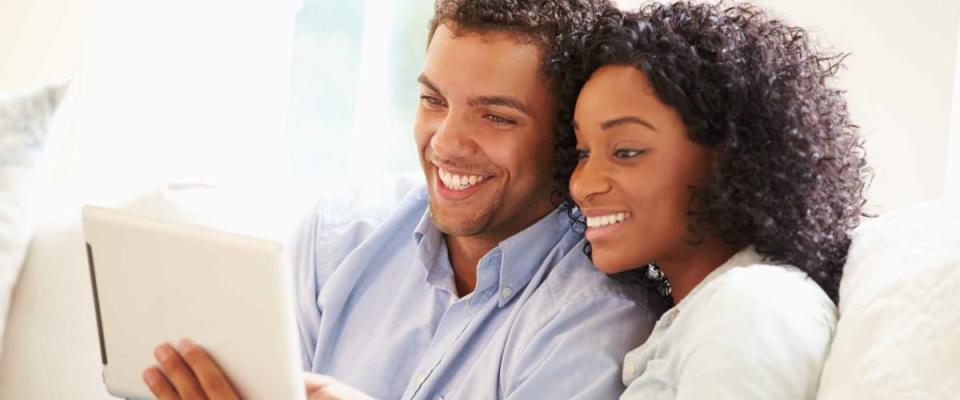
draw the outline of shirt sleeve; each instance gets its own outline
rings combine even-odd
[[[301,353],[302,365],[305,371],[312,370],[314,352],[316,348],[323,311],[318,302],[324,283],[328,281],[343,260],[379,226],[385,218],[397,208],[399,204],[417,189],[423,186],[419,172],[390,175],[355,184],[340,182],[327,182],[323,184],[326,190],[310,210],[303,215],[289,242],[288,258],[293,277],[293,284]]]
[[[568,303],[558,308],[558,312],[539,327],[536,334],[523,350],[521,355],[502,381],[506,382],[503,397],[507,399],[616,399],[624,389],[621,374],[621,364],[625,354],[643,342],[651,331],[655,316],[646,307],[628,298],[610,294],[604,294],[579,299]]]
[[[374,211],[383,211],[372,208],[361,208],[351,209],[336,199],[322,198],[302,219],[290,241],[289,259],[293,274],[295,303],[303,367],[305,371],[312,371],[314,351],[317,347],[318,335],[323,314],[320,298],[324,285],[336,271],[340,263],[361,243],[371,234],[382,218]],[[328,214],[334,214],[336,218],[331,218]]]
[[[318,285],[316,277],[316,242],[320,219],[321,203],[318,202],[311,210],[302,217],[290,241],[289,262],[293,275],[294,300],[300,343],[302,366],[305,371],[309,371],[312,366],[313,351],[316,347],[317,335],[316,327],[319,326],[321,314],[317,305]]]
[[[811,399],[815,397],[821,369],[826,357],[836,321],[836,312],[832,302],[811,282],[797,281],[791,284],[778,285],[774,282],[746,282],[742,280],[721,288],[705,304],[686,334],[680,347],[676,387],[676,398],[685,400],[723,398],[750,399]]]

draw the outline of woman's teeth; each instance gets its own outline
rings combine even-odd
[[[486,177],[477,175],[455,175],[438,168],[439,177],[445,187],[454,190],[464,190],[483,181]]]
[[[629,213],[617,213],[603,216],[591,217],[587,217],[587,226],[590,228],[596,228],[614,224],[622,222],[625,220],[630,218],[631,214]]]

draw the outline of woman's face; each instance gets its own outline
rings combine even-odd
[[[691,209],[691,188],[700,186],[705,179],[713,162],[713,152],[689,139],[686,128],[678,112],[660,101],[645,74],[632,66],[606,66],[597,70],[586,83],[577,101],[574,118],[579,161],[570,180],[570,190],[573,198],[587,218],[586,236],[592,247],[593,260],[598,269],[609,274],[640,267],[650,262],[669,263],[673,258],[684,257],[698,237],[688,229],[688,216]]]

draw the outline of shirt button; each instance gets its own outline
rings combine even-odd
[[[632,378],[636,376],[637,370],[637,364],[631,361],[628,361],[624,367],[625,369],[625,375],[628,377]]]
[[[513,293],[512,289],[508,287],[502,289],[501,294],[503,298],[509,298]]]
[[[423,384],[427,378],[428,377],[427,373],[421,373],[417,375],[416,379],[418,383],[419,384]]]

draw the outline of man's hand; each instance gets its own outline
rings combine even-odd
[[[155,396],[160,400],[192,400],[197,399],[226,400],[239,400],[239,396],[219,366],[203,348],[184,337],[175,347],[165,343],[157,347],[153,353],[159,364],[146,369],[143,374],[144,381]],[[308,400],[374,400],[373,398],[329,376],[305,373],[304,379]]]
[[[174,347],[165,343],[157,347],[153,353],[159,364],[146,369],[143,373],[143,379],[153,394],[160,400],[192,400],[196,399],[235,400],[240,398],[223,372],[206,351],[188,339],[184,338]]]
[[[374,399],[358,390],[347,385],[329,376],[309,373],[305,373],[304,378],[307,390],[308,400],[374,400]]]

